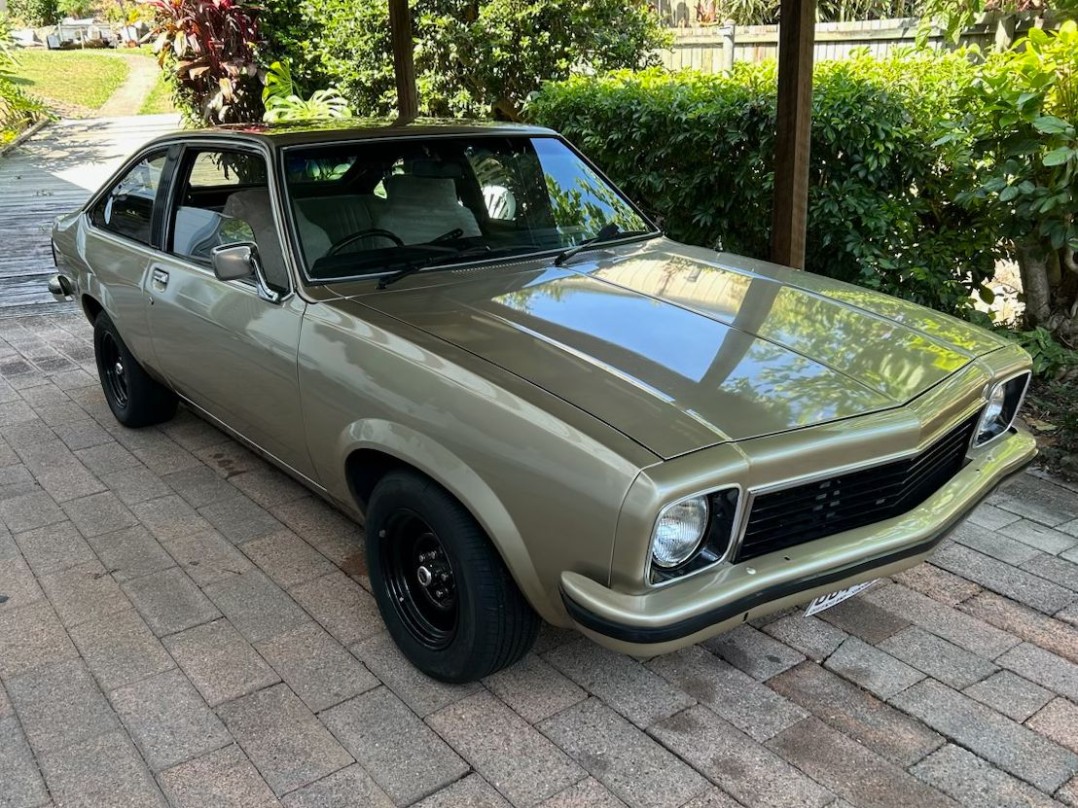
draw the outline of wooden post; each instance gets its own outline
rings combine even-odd
[[[735,30],[736,31],[734,20],[727,20],[719,30],[719,32],[722,42],[722,73],[729,75],[732,71],[734,64]]]
[[[407,0],[389,0],[389,11],[399,115],[398,120],[406,122],[418,116],[418,96],[414,68],[411,18]]]
[[[994,44],[997,51],[1001,51],[1009,49],[1014,44],[1016,29],[1016,18],[1013,13],[999,12],[996,21]]]
[[[776,124],[775,173],[772,230],[772,261],[800,269],[804,269],[805,259],[810,141],[815,0],[781,0],[779,35],[778,99]]]

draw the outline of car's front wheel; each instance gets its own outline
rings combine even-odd
[[[176,412],[178,400],[175,394],[148,375],[126,347],[113,323],[106,313],[100,312],[94,321],[94,341],[95,355],[99,376],[108,405],[118,421],[125,426],[134,428],[152,425],[171,419]]]
[[[401,651],[421,672],[443,681],[460,683],[477,680],[519,660],[532,646],[539,630],[539,618],[523,597],[498,553],[471,514],[440,485],[414,472],[398,471],[384,476],[371,494],[366,522],[368,567],[371,583],[382,617]]]

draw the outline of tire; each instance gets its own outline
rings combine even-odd
[[[450,683],[472,682],[514,663],[526,654],[536,639],[541,622],[519,590],[498,553],[474,518],[453,496],[431,480],[415,472],[396,471],[384,476],[371,494],[366,522],[366,549],[370,581],[382,616],[399,649],[412,664],[428,676]]]
[[[170,420],[175,414],[179,400],[174,393],[149,376],[125,346],[109,316],[102,311],[94,321],[94,347],[99,376],[107,402],[116,419],[125,426],[133,428],[148,426]]]

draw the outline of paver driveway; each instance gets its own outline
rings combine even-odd
[[[452,687],[426,680],[401,660],[384,630],[366,585],[360,528],[187,411],[160,428],[130,432],[114,423],[94,377],[90,328],[80,315],[0,319],[0,721],[0,806],[293,806],[585,806],[1049,805],[1078,799],[1078,494],[1027,474],[993,497],[928,563],[814,619],[794,612],[645,664],[607,652],[569,632],[545,629],[533,655],[480,685]]]

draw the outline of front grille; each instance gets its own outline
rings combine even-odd
[[[736,561],[742,561],[775,551],[891,518],[911,510],[923,502],[961,469],[979,416],[975,415],[919,454],[894,462],[756,496]]]

